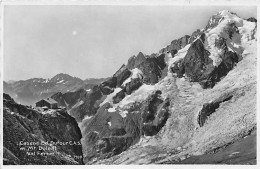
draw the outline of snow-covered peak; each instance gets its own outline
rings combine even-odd
[[[205,30],[209,30],[212,29],[220,24],[223,20],[227,19],[232,20],[237,20],[237,21],[242,18],[239,17],[234,13],[227,10],[223,10],[212,16],[210,18],[207,25]]]
[[[222,60],[220,56],[223,49],[218,48],[216,45],[216,40],[217,42],[220,38],[224,38],[226,41],[227,47],[238,54],[241,55],[243,51],[243,47],[241,42],[246,40],[251,40],[252,35],[256,25],[254,22],[249,22],[228,11],[222,11],[218,13],[223,17],[217,26],[211,28],[206,31],[205,32],[206,36],[205,47],[211,54],[209,57],[213,60],[213,64],[214,66],[218,66],[221,62]]]
[[[210,52],[209,58],[213,61],[213,65],[217,67],[222,61],[221,56],[225,53],[227,48],[230,51],[235,52],[240,57],[245,49],[243,44],[256,39],[256,23],[245,20],[241,18],[236,14],[227,10],[223,10],[214,15],[210,18],[206,27],[201,32],[206,35],[204,36],[206,40],[202,42],[206,50]],[[183,48],[178,51],[173,58],[169,55],[167,55],[166,61],[170,68],[172,64],[176,63],[185,57],[189,48],[190,48],[191,44],[188,44]],[[193,42],[200,38],[199,35]]]
[[[238,16],[234,13],[227,10],[223,10],[219,12],[218,11],[218,15],[220,15],[224,17],[232,17],[236,16],[236,17]]]

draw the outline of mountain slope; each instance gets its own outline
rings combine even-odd
[[[205,28],[196,30],[191,36],[187,35],[171,42],[168,46],[162,49],[156,54],[146,55],[140,52],[137,56],[130,57],[127,64],[122,66],[114,75],[86,92],[82,90],[80,94],[70,93],[77,96],[71,105],[69,103],[70,114],[77,119],[83,136],[82,140],[84,163],[89,164],[160,164],[179,163],[186,158],[198,156],[203,159],[208,154],[223,148],[217,155],[225,154],[230,153],[239,154],[231,149],[227,150],[222,147],[238,142],[247,145],[242,138],[255,132],[256,128],[256,48],[257,36],[256,18],[244,19],[229,11],[221,11],[210,18]],[[255,161],[254,149],[247,149],[252,152],[243,151],[244,155],[248,153],[252,155],[248,160]],[[235,154],[233,164],[241,157]],[[192,163],[191,159],[183,163]],[[229,163],[223,160],[218,163]],[[232,146],[236,148],[240,144]],[[210,163],[208,160],[203,163]],[[217,161],[210,161],[216,164]]]
[[[222,11],[210,18],[209,23],[204,29],[200,30],[200,34],[176,52],[168,51],[160,52],[165,55],[164,61],[168,68],[168,74],[162,80],[144,84],[130,94],[125,96],[121,94],[124,89],[120,88],[107,96],[97,114],[92,118],[87,120],[84,127],[84,120],[81,129],[83,132],[83,153],[87,155],[84,159],[85,163],[132,164],[167,163],[171,161],[182,159],[192,155],[204,154],[224,145],[242,138],[250,133],[249,131],[254,130],[256,126],[256,36],[256,23],[239,18],[236,14],[226,11]],[[124,139],[126,143],[116,148],[119,152],[112,151],[116,140]],[[126,132],[110,136],[109,135],[115,129],[124,131]],[[103,128],[92,127],[101,124],[101,119],[107,121],[108,125],[103,124]],[[100,142],[102,149],[94,148],[93,141]],[[136,126],[130,125],[126,122],[131,118]],[[95,139],[90,142],[86,141],[88,138],[93,137],[94,133]],[[127,151],[117,155],[120,151],[125,151],[126,146],[130,148]],[[120,100],[115,102],[113,99],[120,95]],[[128,135],[132,136],[132,141],[128,140]],[[123,118],[118,120],[117,113]],[[97,158],[90,158],[89,153],[93,156]],[[101,152],[93,154],[94,150]],[[107,160],[102,161],[102,159],[112,157]],[[133,117],[134,113],[137,117],[140,114],[139,118]],[[159,96],[153,97],[154,93]],[[137,145],[136,140],[140,140]],[[105,131],[106,135],[102,134]]]
[[[75,119],[68,115],[67,111],[59,110],[55,110],[51,112],[42,112],[31,107],[18,104],[8,95],[4,93],[3,100],[3,145],[4,149],[3,154],[3,164],[12,165],[16,164],[21,165],[35,164],[40,165],[40,164],[44,165],[49,164],[49,165],[66,164],[82,164],[82,148],[80,142],[82,136]]]

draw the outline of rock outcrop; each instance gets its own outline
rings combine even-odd
[[[84,159],[85,163],[91,163],[99,160],[108,158],[118,154],[128,149],[130,146],[135,144],[143,136],[151,136],[156,135],[165,124],[169,116],[169,99],[163,100],[160,95],[162,91],[156,91],[143,102],[141,103],[133,103],[131,106],[124,110],[113,110],[109,103],[104,104],[103,106],[99,108],[95,117],[90,120],[84,128],[83,133],[83,137],[82,141],[85,157]]]
[[[24,106],[16,103],[9,95],[4,94],[3,136],[4,140],[3,144],[4,148],[4,164],[53,164],[82,164],[82,147],[80,141],[82,135],[76,121],[66,111],[58,110],[54,110],[51,112],[40,112],[28,106]]]
[[[154,94],[150,95],[144,104],[143,108],[141,111],[142,115],[143,129],[144,135],[148,136],[152,136],[157,134],[164,125],[168,118],[169,114],[168,109],[170,105],[169,99],[168,98],[164,100],[161,97],[160,99],[161,91],[156,91]]]
[[[251,17],[246,20],[252,22],[257,22],[257,19],[253,17]]]
[[[228,93],[224,95],[219,97],[219,98],[209,103],[207,103],[203,104],[202,110],[199,113],[198,118],[198,122],[201,128],[203,126],[209,116],[215,112],[218,107],[219,109],[220,104],[229,100],[232,99],[233,95],[232,93]]]
[[[58,102],[58,106],[60,106],[67,107],[68,109],[72,108],[72,106],[76,104],[79,99],[86,97],[86,96],[88,92],[84,89],[80,89],[74,92],[67,92],[63,94],[64,93],[59,92],[51,96],[51,98],[57,101]]]
[[[129,58],[127,66],[127,68],[131,70],[132,69],[136,68],[137,66],[146,60],[146,59],[143,53],[141,52],[139,52],[137,56],[133,56]]]
[[[189,43],[189,40],[190,36],[188,35],[186,35],[176,40],[173,40],[170,45],[169,45],[166,47],[160,50],[159,53],[163,53],[170,52],[176,50],[178,50],[184,47]]]
[[[185,74],[191,82],[199,82],[203,88],[212,88],[216,83],[220,81],[221,77],[225,76],[242,58],[235,52],[228,49],[227,43],[227,39],[220,37],[215,42],[215,46],[219,51],[218,56],[220,57],[221,61],[219,65],[214,65],[213,61],[210,57],[211,53],[206,49],[204,45],[205,41],[205,35],[203,32],[196,41],[192,42],[184,58],[174,63],[171,67],[171,71],[177,74],[177,77],[181,77]],[[227,27],[226,32],[230,39],[232,39],[232,35],[237,34],[237,27],[233,24],[231,24]]]
[[[143,83],[148,84],[154,84],[158,82],[160,78],[164,77],[166,75],[164,71],[166,68],[167,70],[167,66],[164,60],[165,56],[165,54],[162,54],[157,57],[149,57],[143,62],[136,67],[142,71],[144,76],[143,81]]]
[[[74,117],[78,123],[79,122],[83,120],[82,119],[86,116],[91,116],[95,115],[97,110],[98,110],[99,106],[98,101],[101,100],[103,95],[101,90],[99,86],[97,85],[93,87],[90,92],[89,92],[83,97],[79,99],[77,103],[73,105],[71,109],[69,109],[69,111],[70,115]]]
[[[82,140],[83,150],[85,156],[83,161],[87,164],[97,160],[111,157],[120,153],[128,148],[139,140],[140,136],[140,127],[141,119],[140,113],[134,113],[128,112],[126,116],[122,117],[118,111],[110,112],[109,108],[111,107],[109,103],[107,103],[100,107],[96,114],[84,128],[82,132],[84,136]],[[136,108],[141,105],[136,105]]]
[[[203,30],[198,29],[192,33],[188,41],[188,44],[192,43],[196,38],[200,37],[201,34],[203,34]]]

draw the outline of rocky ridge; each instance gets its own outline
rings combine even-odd
[[[122,66],[112,77],[97,85],[74,105],[73,116],[81,115],[78,120],[83,136],[82,140],[84,159],[84,163],[89,164],[149,164],[154,163],[161,164],[172,163],[196,155],[202,155],[224,145],[242,138],[255,129],[256,123],[255,115],[256,95],[256,20],[252,18],[246,20],[229,11],[222,11],[212,16],[204,29],[200,29],[188,36],[175,40],[168,46],[161,50],[157,54],[145,55],[141,52],[136,56],[131,57],[126,65]]]

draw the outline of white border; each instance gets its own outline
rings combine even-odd
[[[61,166],[39,165],[21,166],[23,165],[15,166],[2,166],[3,160],[3,123],[3,102],[2,98],[3,86],[3,52],[3,39],[4,33],[3,26],[4,22],[3,20],[4,6],[11,5],[110,5],[127,6],[125,5],[133,6],[140,5],[163,6],[169,5],[180,6],[229,6],[253,6],[257,5],[257,20],[260,20],[259,13],[260,7],[259,2],[260,0],[218,0],[216,3],[216,0],[70,0],[72,1],[64,0],[0,0],[0,9],[1,13],[0,17],[1,23],[0,32],[1,30],[0,49],[1,53],[0,57],[0,77],[1,83],[0,88],[1,94],[0,99],[1,99],[0,103],[1,117],[0,125],[1,129],[0,137],[1,141],[1,154],[0,152],[1,157],[0,168],[17,168],[21,169],[36,168],[61,168],[70,168],[74,167],[79,168],[104,168],[108,169],[113,168],[113,169],[118,168],[143,168],[143,167],[152,169],[157,168],[169,169],[178,168],[203,168],[207,169],[224,168],[234,168],[238,169],[251,168],[259,168],[259,164],[251,166],[243,165],[107,165],[87,165],[77,166],[73,165]],[[259,59],[257,59],[257,72],[260,72]],[[260,98],[260,93],[258,91],[257,95],[257,103],[258,103],[258,98]],[[257,105],[257,113],[260,109],[260,104]],[[259,140],[259,132],[257,129],[257,140]],[[257,162],[259,163],[259,152],[257,154]],[[258,114],[257,116],[257,122],[260,121]],[[260,147],[257,143],[257,148],[258,152]],[[258,40],[257,45],[259,48],[260,42]],[[257,84],[257,92],[260,86]],[[259,39],[260,36],[258,32],[257,37]],[[257,81],[260,80],[257,74]],[[260,25],[258,21],[258,29]]]
[[[259,4],[259,0],[217,0],[219,1],[213,0],[0,0],[5,5],[134,5],[132,6],[141,5],[149,5],[153,6],[164,5],[170,5],[181,6],[185,5],[190,6],[188,5],[195,6],[204,6],[213,5],[218,6],[222,5],[227,6],[237,6],[241,5],[246,6],[250,6]]]

